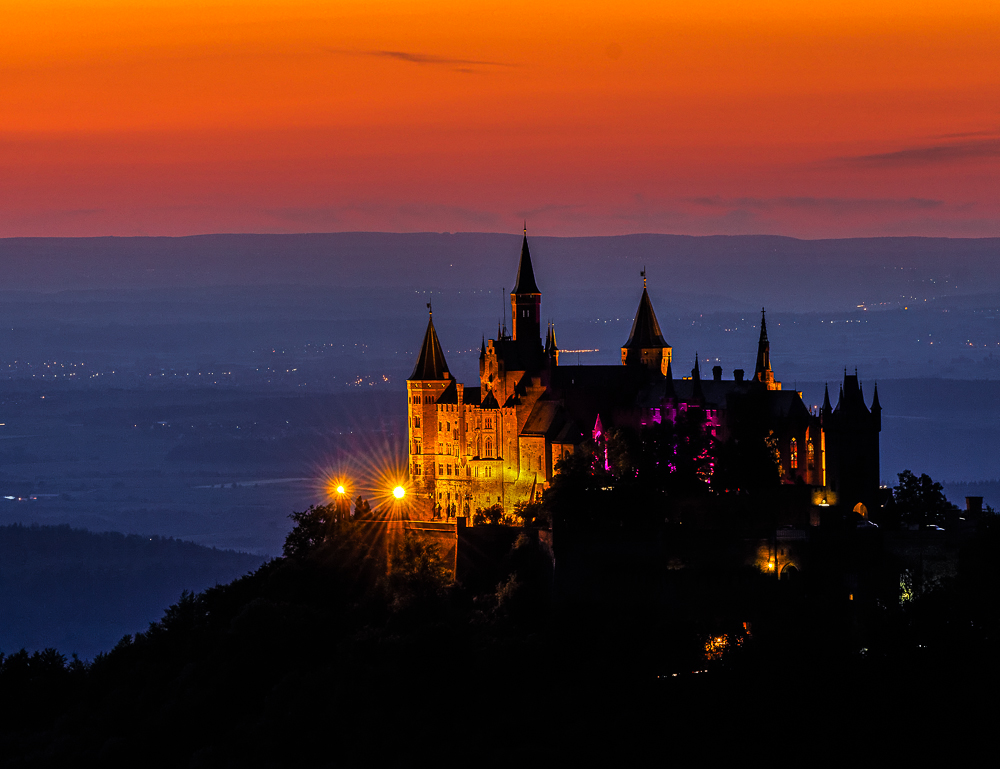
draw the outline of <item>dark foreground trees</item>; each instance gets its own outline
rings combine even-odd
[[[550,603],[551,577],[529,532],[516,539],[495,582],[479,591],[448,583],[437,553],[413,538],[388,549],[370,524],[330,525],[328,514],[302,515],[289,554],[228,585],[184,596],[146,631],[128,637],[88,666],[63,660],[57,652],[11,656],[0,663],[0,766],[25,766],[372,766],[467,762],[485,766],[635,763],[668,748],[678,761],[685,750],[718,753],[720,728],[741,752],[783,723],[785,749],[797,735],[831,738],[840,746],[864,734],[866,751],[883,734],[898,751],[901,729],[912,728],[912,701],[980,701],[978,688],[992,689],[997,656],[995,603],[982,604],[972,626],[961,608],[977,598],[958,581],[943,608],[871,606],[881,619],[872,623],[854,602],[833,600],[746,571],[675,573],[673,599],[638,602],[621,592],[585,605]],[[974,583],[995,579],[997,538],[989,531],[962,574]],[[862,702],[879,702],[876,725],[856,730],[849,706]],[[950,611],[939,635],[925,635],[916,619]],[[731,642],[743,650],[728,656],[718,650]],[[861,643],[858,624],[870,629]]]
[[[898,474],[898,485],[893,488],[893,493],[897,515],[904,524],[922,525],[927,524],[945,524],[947,515],[956,509],[946,498],[941,484],[932,480],[927,474],[916,475],[908,469]]]

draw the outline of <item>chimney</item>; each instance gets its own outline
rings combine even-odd
[[[717,382],[722,381],[722,366],[717,365],[712,368],[713,376],[713,381]]]
[[[744,380],[744,369],[735,369],[733,373],[734,373],[734,380],[739,383],[742,383]]]

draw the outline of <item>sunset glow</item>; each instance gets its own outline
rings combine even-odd
[[[545,3],[384,2],[375,10],[361,2],[136,2],[44,0],[7,11],[0,36],[2,131],[0,135],[0,236],[379,230],[515,231],[527,217],[537,234],[578,235],[652,231],[696,234],[773,232],[806,237],[901,234],[979,236],[1000,234],[1000,14],[995,2],[861,2]]]

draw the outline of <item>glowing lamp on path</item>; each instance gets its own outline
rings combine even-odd
[[[393,496],[397,499],[402,499],[405,494],[405,489],[401,486],[396,486],[393,490]]]
[[[345,487],[342,485],[338,485],[336,488],[337,493],[341,495],[345,493]]]

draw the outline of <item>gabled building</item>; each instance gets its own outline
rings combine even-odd
[[[543,345],[541,337],[541,292],[537,286],[525,231],[511,303],[512,330],[481,342],[478,387],[465,386],[452,378],[430,315],[421,351],[408,382],[409,472],[426,515],[466,515],[498,504],[508,513],[519,503],[537,499],[550,482],[558,462],[586,440],[599,440],[609,428],[638,428],[656,422],[676,422],[681,412],[693,413],[718,445],[751,434],[764,435],[775,453],[782,483],[813,486],[819,498],[873,510],[879,487],[878,449],[880,424],[877,390],[870,410],[865,406],[857,376],[846,377],[836,410],[826,401],[822,410],[810,411],[797,391],[783,390],[771,367],[769,342],[763,310],[755,370],[749,379],[740,368],[726,381],[720,366],[713,367],[711,379],[702,379],[697,356],[690,377],[674,379],[672,349],[665,339],[648,294],[644,271],[642,292],[628,339],[621,349],[621,365],[561,366],[554,325],[549,324]]]

